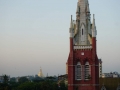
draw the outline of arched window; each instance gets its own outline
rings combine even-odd
[[[81,80],[81,65],[79,61],[75,67],[75,79],[77,80]]]
[[[80,33],[80,37],[81,39],[80,38],[81,42],[85,42],[85,28],[84,24],[81,25]]]
[[[82,36],[83,34],[83,28],[82,30]]]
[[[91,76],[90,75],[90,67],[89,62],[86,62],[85,65],[85,80],[89,80]]]

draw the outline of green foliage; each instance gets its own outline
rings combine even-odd
[[[66,87],[64,82],[62,82],[60,83],[60,87],[58,87],[58,85],[56,81],[48,80],[44,80],[46,81],[34,82],[29,82],[29,81],[21,83],[9,82],[9,84],[0,84],[0,90],[67,90],[67,87]]]
[[[27,82],[20,84],[17,88],[17,90],[35,90],[35,84],[31,82]]]
[[[0,83],[0,90],[10,90],[10,88],[8,84],[6,83]]]
[[[21,77],[20,79],[19,77],[19,82],[22,83],[29,81],[26,77]]]
[[[10,90],[10,88],[8,84],[8,77],[5,73],[5,75],[3,75],[3,83],[0,83],[0,90]]]
[[[3,75],[4,83],[8,83],[8,77],[5,73],[5,75]]]
[[[54,77],[48,77],[45,79],[40,79],[42,78],[37,79],[39,78],[33,80],[33,82],[31,82],[25,77],[21,77],[17,80],[20,82],[14,82],[16,81],[15,78],[12,78],[8,83],[8,76],[7,75],[3,75],[4,81],[4,83],[0,83],[0,90],[67,90],[67,85],[66,87],[64,82],[65,81],[63,81],[59,83],[60,87],[58,87],[58,84],[56,83],[58,83],[55,79]]]
[[[60,83],[60,85],[61,89],[59,90],[67,90],[67,86],[66,88],[65,83]]]

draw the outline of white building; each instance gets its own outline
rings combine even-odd
[[[99,59],[99,77],[102,77],[102,61],[103,60]]]
[[[112,72],[108,73],[104,73],[102,74],[102,78],[119,78],[120,76],[120,74],[117,72]]]

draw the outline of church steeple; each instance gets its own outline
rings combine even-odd
[[[91,28],[90,14],[89,4],[88,0],[78,0],[76,14],[76,25],[74,35],[74,44],[77,45],[90,45],[91,44],[90,41],[91,43],[90,39],[91,39],[89,36],[89,35],[92,36],[92,35],[89,34],[92,34],[91,30],[90,26]]]
[[[70,29],[69,27],[70,33],[70,50],[68,58],[66,65],[67,65],[68,81],[68,90],[99,90],[99,64],[97,55],[96,50],[96,30],[95,19],[93,15],[93,22],[91,25],[91,20],[90,13],[89,4],[88,0],[78,0],[76,14],[76,20],[73,20],[71,15]]]

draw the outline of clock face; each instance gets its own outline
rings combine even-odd
[[[84,55],[84,52],[81,52],[81,55]]]

